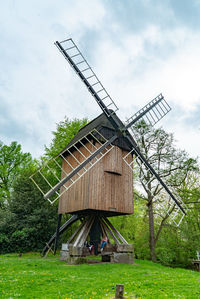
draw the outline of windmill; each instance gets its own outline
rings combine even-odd
[[[146,159],[138,147],[134,134],[134,127],[140,122],[153,126],[171,110],[161,93],[131,117],[124,124],[116,114],[118,108],[72,39],[71,38],[60,42],[56,41],[56,46],[90,92],[102,110],[102,114],[81,129],[68,145],[54,158],[49,161],[34,174],[30,177],[43,194],[44,198],[49,200],[52,204],[59,198],[58,211],[58,220],[56,232],[49,241],[43,250],[44,255],[54,242],[54,253],[56,251],[59,235],[77,220],[81,220],[81,224],[63,246],[63,250],[68,258],[83,256],[87,254],[88,250],[84,245],[88,238],[95,248],[95,253],[98,253],[101,235],[107,236],[108,243],[102,257],[103,261],[126,262],[131,262],[133,249],[107,218],[109,216],[129,215],[133,213],[133,168],[136,163],[141,167],[143,178],[147,173],[149,179],[147,184],[156,180],[161,185],[163,197],[170,198],[172,204],[165,210],[178,227],[186,213],[185,203],[173,193]],[[74,215],[66,223],[61,226],[61,216],[66,213]],[[44,182],[41,187],[41,177]]]

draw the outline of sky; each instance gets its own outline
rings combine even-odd
[[[0,0],[0,140],[7,145],[16,140],[22,147],[23,152],[30,152],[34,158],[39,158],[44,152],[44,145],[49,146],[53,136],[51,132],[56,130],[56,125],[66,117],[70,119],[86,117],[91,120],[102,112],[91,95],[53,43],[71,37],[78,46],[116,104],[119,108],[118,116],[124,120],[131,116],[159,94],[162,93],[172,110],[157,124],[167,131],[174,134],[177,148],[187,151],[190,156],[195,157],[200,155],[200,54],[200,0],[101,0]]]

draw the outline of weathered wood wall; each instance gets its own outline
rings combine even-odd
[[[74,213],[86,210],[90,210],[103,211],[112,214],[129,214],[133,213],[133,178],[131,170],[122,159],[127,152],[114,145],[114,148],[108,153],[81,178],[67,191],[63,193],[60,199],[58,213]],[[72,170],[65,160],[63,160],[63,170],[62,177],[63,177]],[[65,159],[74,167],[78,166],[74,157],[69,156]],[[74,151],[73,154],[79,161],[83,161],[84,157],[77,151]],[[81,150],[85,157],[89,155],[88,151],[82,147]],[[86,145],[93,151],[93,146],[91,145]]]

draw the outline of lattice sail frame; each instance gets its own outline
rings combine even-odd
[[[153,126],[167,114],[171,109],[171,108],[167,102],[165,100],[162,94],[159,94],[159,95],[142,108],[132,116],[126,120],[125,125],[129,127],[129,126],[133,121],[134,123],[134,125],[129,128],[133,131],[134,131],[134,126],[137,122],[142,120],[148,125]]]
[[[129,151],[123,158],[124,161],[134,173],[137,171],[137,167],[139,167],[139,179],[136,183],[140,189],[141,186],[146,193],[150,192],[150,193],[154,199],[154,204],[158,207],[162,207],[163,209],[177,227],[178,227],[184,218],[185,214],[175,202],[171,199],[170,195],[166,192],[150,169],[147,168],[140,158],[134,155],[134,150]],[[176,198],[181,206],[186,212],[188,211],[187,207],[184,203],[181,198],[174,189],[168,187],[172,194],[176,194]],[[133,157],[132,161],[128,158],[131,154]],[[159,189],[158,197],[157,195]]]
[[[68,182],[63,184],[60,190],[53,192],[57,195],[54,195],[52,200],[48,197],[48,193],[55,188],[56,184],[60,183],[62,180],[68,176],[82,164],[84,163],[84,161],[97,152],[101,146],[108,141],[106,138],[95,129],[94,129],[75,143],[65,150],[64,155],[62,153],[55,157],[50,159],[36,172],[30,177],[34,183],[43,195],[52,204],[57,200],[70,188],[87,172],[109,152],[115,147],[111,144],[109,145],[101,152],[90,161],[79,171],[71,178],[70,178]],[[71,171],[67,172],[63,169],[62,164],[63,159],[67,164],[70,167]],[[55,183],[54,186],[49,182],[48,176],[50,173],[53,175]],[[82,158],[80,161],[73,152],[74,149],[79,153]],[[70,163],[66,158],[67,153],[72,159],[73,163]],[[46,193],[47,186],[51,188]],[[64,178],[61,178],[61,174],[65,173],[64,174]],[[75,163],[76,167],[71,165]],[[36,178],[39,174],[39,180]],[[56,167],[58,171],[56,173]],[[47,183],[43,187],[44,183]],[[43,180],[41,183],[41,179]]]
[[[86,86],[92,95],[108,117],[112,114],[116,112],[118,109],[117,105],[115,103],[111,97],[108,93],[103,85],[98,78],[77,46],[71,38],[58,42],[55,43],[55,44],[64,57],[65,57]],[[103,101],[104,106],[100,105]]]

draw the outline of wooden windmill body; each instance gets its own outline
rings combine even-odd
[[[121,136],[114,143],[113,148],[96,164],[67,191],[62,194],[59,201],[58,214],[65,214],[63,213],[87,215],[93,213],[106,216],[112,216],[132,214],[133,212],[133,173],[126,163],[123,162],[123,157],[131,150],[129,149]],[[95,129],[101,133],[106,138],[110,137],[114,135],[114,131],[104,114],[102,114],[80,130],[73,140],[70,143],[62,152],[62,154],[65,158],[62,162],[62,177],[64,177],[66,173],[70,173],[70,165],[76,168],[76,160],[66,152],[66,149],[73,146],[73,144],[83,136],[88,134],[91,130]],[[89,152],[80,144],[80,148],[72,151],[74,156],[81,162],[89,155]],[[91,143],[86,144],[86,148],[90,148],[91,152],[93,149],[93,139]],[[95,147],[99,146],[98,142],[95,142]],[[129,159],[133,158],[130,155]],[[81,155],[82,152],[84,156]]]
[[[61,179],[57,175],[57,168],[61,165],[53,158],[53,163],[57,166],[54,170],[51,165],[46,164],[47,170],[43,172],[39,169],[34,179],[35,174],[30,177],[46,198],[53,204],[59,198],[57,230],[43,250],[44,255],[54,243],[54,254],[57,247],[59,235],[77,220],[81,220],[81,224],[71,236],[63,248],[63,254],[67,253],[65,257],[70,258],[83,256],[88,252],[85,247],[85,243],[89,238],[95,245],[97,254],[101,236],[106,235],[108,239],[107,252],[103,257],[115,262],[133,262],[133,249],[107,218],[111,216],[128,215],[133,213],[133,165],[137,164],[140,169],[140,179],[148,192],[148,185],[155,181],[159,184],[165,198],[169,198],[173,204],[174,215],[171,219],[178,227],[186,213],[186,207],[180,198],[175,197],[157,172],[144,156],[137,145],[137,137],[135,133],[135,127],[138,123],[143,126],[153,126],[168,113],[171,109],[161,93],[124,123],[117,117],[116,112],[118,108],[72,39],[67,39],[55,44],[64,57],[72,67],[94,98],[103,113],[81,129],[73,139],[62,151],[58,156],[62,158]],[[61,226],[61,218],[63,214],[73,214],[71,218]],[[51,174],[55,176],[57,183],[52,184],[44,174]],[[38,185],[42,178],[49,188],[49,192]],[[178,222],[174,221],[177,215],[181,215]],[[167,212],[170,217],[169,208],[167,204]],[[38,174],[42,177],[37,181]]]
[[[63,189],[71,183],[67,183],[61,187],[61,194],[58,207],[58,214],[71,214],[86,217],[85,226],[85,230],[78,232],[75,240],[70,240],[67,245],[67,250],[63,249],[61,252],[61,259],[73,260],[91,253],[83,246],[86,240],[94,246],[94,253],[98,254],[101,240],[104,234],[108,237],[108,243],[102,253],[102,260],[116,262],[116,252],[118,247],[118,262],[120,257],[120,262],[133,263],[133,247],[127,243],[117,230],[113,226],[114,232],[112,232],[108,226],[112,226],[107,217],[123,215],[128,215],[133,213],[133,173],[128,165],[123,161],[123,157],[129,153],[130,149],[126,144],[123,137],[120,137],[115,140],[109,152],[80,178],[66,191]],[[103,113],[101,115],[82,128],[62,152],[62,178],[71,171],[71,167],[77,168],[77,160],[81,163],[90,155],[88,149],[92,152],[101,146],[98,140],[99,135],[95,140],[91,137],[90,132],[94,130],[106,139],[108,139],[116,133]],[[79,144],[75,147],[72,146],[84,136],[88,137],[84,145]],[[114,244],[110,243],[109,232],[114,239]],[[116,243],[117,239],[114,235],[115,232],[122,241]],[[130,163],[133,157],[129,155]],[[77,238],[79,241],[76,245]],[[123,246],[119,247],[122,242]]]

